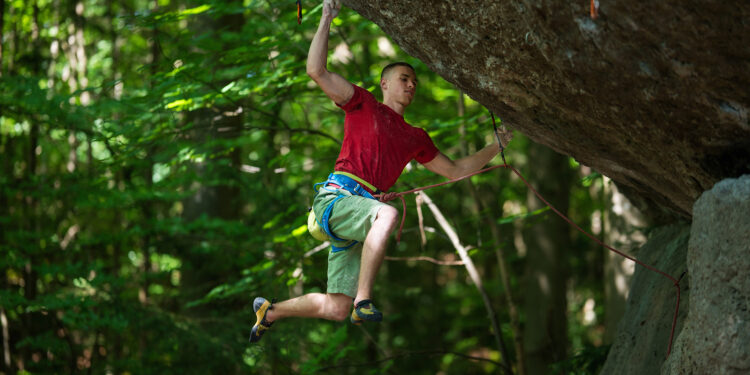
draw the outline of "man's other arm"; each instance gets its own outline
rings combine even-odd
[[[477,171],[483,167],[499,153],[500,149],[497,143],[494,143],[485,147],[476,153],[454,161],[449,158],[440,152],[432,161],[424,164],[427,169],[433,172],[449,179],[455,179]],[[498,135],[505,148],[512,138],[512,132],[502,130],[498,130]]]
[[[499,148],[496,143],[487,146],[476,153],[457,160],[452,160],[441,152],[431,161],[424,164],[427,169],[437,174],[452,180],[477,171],[487,164],[499,151]]]
[[[340,0],[324,0],[322,14],[319,26],[313,39],[309,50],[306,68],[307,74],[319,85],[326,95],[336,103],[340,105],[344,105],[350,100],[354,93],[354,89],[350,83],[340,75],[327,70],[328,42],[331,22],[336,16],[341,7]]]

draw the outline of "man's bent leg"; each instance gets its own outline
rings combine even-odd
[[[269,322],[288,317],[297,317],[320,318],[340,321],[347,318],[352,301],[351,297],[344,294],[336,293],[330,293],[326,294],[318,293],[310,293],[288,300],[273,304],[273,308],[267,313],[266,318]]]
[[[370,299],[375,278],[385,256],[388,237],[395,227],[398,215],[398,211],[394,208],[385,204],[379,209],[375,220],[364,242],[363,246],[358,286],[357,295],[354,301],[355,305],[361,301]]]

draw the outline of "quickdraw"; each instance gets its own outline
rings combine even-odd
[[[598,0],[590,0],[590,15],[591,19],[597,19],[598,17]]]
[[[302,7],[301,0],[297,0],[296,2],[297,10],[297,23],[300,24],[301,24],[302,12]]]

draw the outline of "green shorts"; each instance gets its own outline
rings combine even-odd
[[[317,218],[321,218],[329,203],[341,194],[345,196],[336,201],[332,210],[329,220],[329,225],[332,232],[338,237],[347,240],[341,241],[329,239],[336,247],[344,247],[355,241],[360,242],[344,251],[329,252],[328,265],[328,280],[327,293],[341,293],[351,297],[356,297],[361,259],[362,244],[370,230],[380,208],[386,204],[375,200],[355,195],[343,189],[335,189],[331,187],[322,187],[314,198],[313,209]]]

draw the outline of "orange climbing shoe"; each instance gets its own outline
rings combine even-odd
[[[372,304],[371,300],[363,300],[358,303],[357,304],[351,314],[350,319],[351,323],[358,325],[362,324],[364,321],[373,322],[378,322],[382,321],[383,316],[381,312]]]
[[[256,322],[252,329],[249,341],[250,343],[254,343],[259,341],[263,335],[265,331],[269,329],[273,323],[266,321],[265,317],[268,311],[273,308],[273,300],[270,302],[262,297],[257,297],[253,303],[253,308],[256,315]]]

